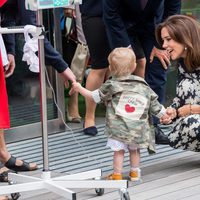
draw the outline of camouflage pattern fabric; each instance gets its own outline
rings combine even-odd
[[[124,77],[118,78],[114,77],[111,79],[106,81],[99,90],[99,94],[102,102],[106,104],[107,108],[106,115],[106,123],[105,134],[109,137],[123,142],[129,144],[133,142],[139,144],[140,148],[148,148],[151,153],[155,152],[155,138],[153,126],[150,125],[150,116],[153,115],[157,116],[161,111],[163,106],[158,102],[156,93],[152,90],[144,80],[137,76],[131,75]]]

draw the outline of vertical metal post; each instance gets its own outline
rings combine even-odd
[[[63,119],[64,118],[65,120],[65,103],[64,98],[65,100],[64,93],[64,86],[63,81],[58,73],[56,71],[56,96],[57,102],[62,112]],[[56,28],[54,28],[54,47],[62,56],[62,41],[61,26],[56,26]],[[53,10],[54,27],[56,24],[60,24],[60,9],[58,8],[54,9]],[[61,118],[61,114],[59,111],[58,113],[58,117]]]
[[[40,105],[41,113],[41,122],[42,130],[43,154],[43,171],[49,171],[49,167],[48,148],[48,140],[47,121],[47,110],[46,91],[46,85],[45,70],[44,51],[44,40],[40,39],[39,40],[39,45],[38,52],[40,71],[40,97],[41,107]],[[43,19],[42,10],[38,10],[37,13],[37,25],[43,25]]]

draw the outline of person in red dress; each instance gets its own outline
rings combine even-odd
[[[0,106],[0,162],[6,167],[1,167],[0,170],[0,181],[7,181],[7,173],[8,169],[12,170],[16,172],[23,171],[30,171],[35,170],[38,168],[36,163],[28,163],[22,160],[17,159],[11,155],[7,149],[4,136],[4,129],[6,129],[10,128],[10,118],[9,113],[8,100],[6,88],[5,77],[9,77],[13,73],[15,66],[15,62],[14,55],[13,55],[9,53],[7,55],[5,48],[2,38],[1,34],[0,36],[0,97],[1,101]],[[0,9],[2,6],[6,1],[7,0],[0,0]],[[0,200],[2,200],[6,198],[0,196]]]
[[[0,106],[0,153],[1,151],[0,155],[2,162],[4,157],[3,155],[5,151],[5,154],[9,154],[6,148],[6,146],[4,136],[4,129],[10,127],[10,120],[9,115],[8,104],[6,88],[4,74],[4,70],[2,62],[1,55],[0,56],[0,97],[1,101]],[[7,196],[0,196],[0,200],[4,200],[8,199]],[[2,172],[3,175],[4,173],[6,169],[1,169]],[[4,178],[4,177],[2,174],[2,178]]]
[[[6,54],[6,52],[4,44],[2,38],[1,34],[0,36],[0,88],[0,101],[1,99],[0,106],[0,162],[6,167],[1,167],[0,170],[0,181],[4,182],[8,181],[7,173],[9,169],[10,169],[17,172],[20,171],[30,171],[35,170],[38,168],[36,163],[28,163],[22,160],[17,159],[10,154],[6,146],[4,135],[4,129],[6,129],[10,128],[10,121],[9,110],[7,93],[6,86],[5,77],[9,77],[13,73],[15,66],[15,62],[14,55],[10,54]],[[0,196],[0,200],[9,200],[8,196]],[[7,0],[0,0],[0,8],[2,7]]]

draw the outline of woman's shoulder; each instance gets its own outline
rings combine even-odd
[[[200,79],[200,67],[198,67],[194,70],[191,72],[188,71],[186,67],[183,63],[180,63],[178,67],[178,69],[179,75],[180,75],[187,78],[196,78]]]

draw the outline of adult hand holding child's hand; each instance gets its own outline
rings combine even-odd
[[[78,82],[74,82],[73,81],[72,86],[69,92],[69,95],[72,95],[76,92],[78,92],[80,87],[81,87],[81,84]]]

